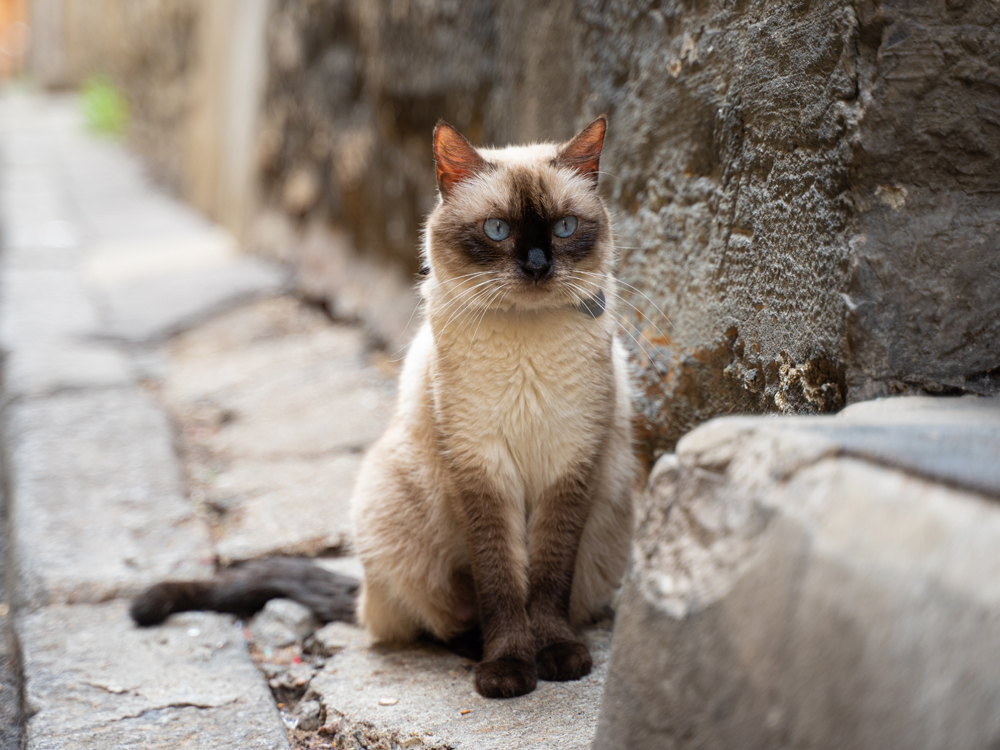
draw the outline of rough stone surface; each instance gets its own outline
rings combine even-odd
[[[275,750],[289,747],[270,696],[248,657],[240,630],[227,617],[197,613],[176,616],[160,627],[137,629],[128,617],[125,603],[118,603],[44,608],[22,619],[21,626],[29,702],[35,711],[28,724],[29,747],[36,749],[139,747],[209,749],[253,748]]]
[[[164,577],[201,577],[211,572],[212,554],[205,528],[197,520],[184,496],[171,445],[171,433],[165,418],[142,392],[134,387],[63,395],[11,405],[4,437],[7,446],[13,504],[11,514],[21,600],[32,605],[49,602],[98,601],[132,592]]]
[[[162,354],[121,343],[123,325],[143,341],[191,321],[194,313],[233,295],[246,262],[237,257],[229,239],[181,204],[154,191],[121,147],[82,135],[72,99],[14,96],[0,96],[0,313],[3,505],[0,528],[10,515],[12,545],[0,534],[0,725],[0,746],[16,748],[288,748],[283,724],[236,628],[225,618],[186,614],[161,627],[138,631],[127,616],[123,597],[154,581],[211,574],[215,556],[207,528],[185,495],[168,418],[134,381],[155,379],[165,368]],[[152,282],[160,296],[137,299],[135,284]],[[27,740],[22,742],[24,713],[31,713]],[[22,668],[29,699],[21,705]],[[264,288],[274,289],[274,274],[269,270]],[[208,279],[217,289],[196,289]]]
[[[603,187],[615,214],[626,303],[622,332],[639,370],[643,449],[649,458],[671,447],[682,433],[711,416],[737,412],[827,413],[857,400],[898,393],[996,393],[1000,383],[1000,304],[995,281],[1000,275],[1000,131],[995,113],[1000,105],[1000,10],[992,0],[823,0],[807,3],[713,0],[694,7],[677,2],[480,0],[403,3],[392,0],[281,0],[272,4],[266,26],[267,80],[256,143],[233,163],[256,163],[257,220],[248,235],[261,250],[296,263],[300,286],[342,314],[361,317],[385,341],[405,335],[420,224],[435,200],[428,134],[441,116],[482,144],[562,139],[602,111],[611,117]],[[191,182],[204,160],[184,165],[177,134],[203,126],[195,92],[216,89],[221,76],[210,55],[184,55],[196,33],[208,39],[219,11],[179,0],[123,13],[121,2],[75,20],[94,33],[95,55],[109,59],[134,98],[144,151],[179,183]],[[245,87],[233,85],[227,94],[246,103]],[[216,47],[225,48],[229,35],[217,30]]]
[[[303,639],[315,630],[317,624],[308,608],[294,601],[286,599],[271,599],[265,606],[252,620],[249,629],[256,645],[262,648],[283,648]]]
[[[9,562],[11,555],[8,490],[5,483],[0,488],[0,748],[20,750],[23,746],[25,711],[23,696],[23,676],[20,647],[14,624],[12,578],[9,574]],[[3,467],[2,456],[0,452],[0,471]]]
[[[995,551],[1000,543],[1000,492],[994,483],[995,464],[977,467],[980,447],[993,457],[1000,446],[1000,408],[993,399],[911,399],[856,405],[837,417],[733,418],[714,420],[681,439],[677,452],[659,460],[640,514],[632,561],[619,605],[608,680],[595,748],[780,747],[982,748],[1000,742],[1000,677],[995,660],[982,658],[1000,649],[1000,569]],[[956,475],[951,461],[914,461],[937,430],[936,449],[947,458],[965,457],[969,471]]]
[[[225,563],[277,553],[314,555],[348,546],[350,537],[349,500],[363,449],[384,430],[392,404],[393,387],[387,375],[369,362],[362,335],[356,328],[332,324],[326,316],[287,296],[247,305],[177,338],[169,347],[169,362],[161,394],[180,425],[191,494],[211,520],[217,551]]]
[[[857,400],[901,392],[996,392],[1000,345],[1000,193],[998,7],[991,0],[898,2],[830,0],[808,3],[717,1],[699,4],[572,1],[537,4],[519,0],[413,3],[284,1],[276,4],[269,32],[270,71],[258,151],[265,211],[256,238],[299,263],[310,289],[365,317],[384,337],[400,315],[378,317],[398,293],[359,299],[342,268],[381,262],[394,290],[415,270],[418,229],[435,196],[428,134],[441,116],[478,142],[499,143],[566,138],[597,114],[607,111],[612,125],[603,158],[604,188],[615,215],[626,301],[637,308],[623,319],[623,335],[639,368],[643,448],[652,457],[706,417],[735,412],[825,413]]]
[[[375,747],[428,748],[550,748],[561,750],[590,747],[605,675],[611,624],[606,622],[585,631],[584,636],[594,658],[594,672],[579,681],[563,683],[540,682],[535,692],[512,700],[487,700],[474,691],[472,670],[475,663],[429,645],[394,650],[372,646],[362,630],[346,623],[331,623],[315,634],[312,655],[303,654],[299,663],[290,663],[290,653],[273,654],[273,661],[262,664],[296,737],[303,747],[315,747],[311,741],[335,743],[335,747],[356,750]],[[306,731],[316,716],[312,701],[319,704],[323,721],[318,737]]]

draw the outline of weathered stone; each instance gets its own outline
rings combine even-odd
[[[217,552],[223,564],[275,554],[312,556],[348,547],[351,535],[350,498],[362,458],[357,452],[319,458],[276,458],[268,460],[251,457],[236,460],[224,471],[211,477],[205,497],[210,508],[219,515],[215,528]]]
[[[63,391],[91,388],[106,388],[129,385],[133,382],[133,371],[126,356],[117,348],[93,342],[81,343],[63,342],[42,342],[37,345],[20,346],[8,353],[4,363],[4,393],[7,398],[15,398],[45,396]]]
[[[287,749],[288,744],[272,698],[250,659],[240,632],[227,617],[198,613],[175,616],[159,627],[138,629],[128,617],[125,603],[46,608],[21,618],[19,625],[23,647],[28,701],[35,711],[28,725],[28,747],[32,750],[65,750],[80,748],[188,748],[228,750],[232,748]]]
[[[854,401],[897,392],[996,392],[998,388],[1000,237],[1000,137],[993,113],[1000,105],[997,4],[984,0],[956,3],[825,0],[804,4],[716,0],[693,7],[677,3],[480,0],[400,5],[389,0],[335,3],[318,8],[306,0],[276,3],[268,40],[272,56],[259,150],[264,211],[254,235],[303,270],[309,289],[359,313],[384,336],[397,317],[382,314],[417,267],[418,228],[436,197],[428,134],[441,116],[481,144],[563,139],[603,111],[612,123],[602,159],[605,193],[615,214],[626,309],[622,335],[641,372],[642,447],[651,458],[696,424],[718,414],[751,412],[828,413]],[[304,220],[281,205],[284,187],[301,168],[317,166],[331,176]],[[346,265],[364,277],[370,263],[390,279],[359,300]]]
[[[0,490],[0,748],[22,748],[26,712],[23,703],[23,689],[21,653],[15,630],[12,605],[13,601],[11,586],[13,577],[7,574],[8,566],[12,556],[8,521],[9,508],[6,487]]]
[[[301,701],[297,707],[297,719],[296,728],[305,731],[316,731],[323,723],[324,715],[322,705],[316,700]]]
[[[332,325],[327,317],[291,298],[272,298],[247,305],[179,337],[170,347],[170,363],[162,393],[181,425],[193,498],[210,512],[219,555],[226,563],[277,553],[315,555],[348,546],[350,534],[349,501],[363,449],[380,433],[388,419],[393,387],[383,373],[368,363],[361,332],[343,325]]]
[[[273,599],[268,601],[263,610],[254,616],[250,624],[249,629],[256,645],[260,648],[283,648],[303,639],[315,630],[317,623],[308,608],[294,601],[287,599]]]
[[[390,746],[425,748],[559,748],[588,748],[592,739],[606,667],[609,632],[608,623],[587,630],[584,636],[594,658],[594,672],[579,681],[560,683],[539,682],[537,690],[525,696],[509,700],[486,700],[473,687],[472,662],[440,649],[429,647],[394,649],[372,647],[360,629],[339,622],[336,627],[347,644],[327,659],[324,668],[313,677],[310,687],[325,708],[327,727],[335,727],[338,746],[353,748]]]
[[[357,628],[349,624],[341,622],[332,622],[325,625],[313,634],[316,645],[322,656],[330,656],[356,642]]]
[[[994,471],[1000,445],[1000,405],[990,399],[902,399],[895,403],[859,404],[837,417],[729,418],[711,421],[679,441],[677,454],[662,457],[651,478],[618,611],[609,675],[595,748],[780,747],[981,748],[1000,742],[1000,674],[995,660],[983,656],[1000,651],[1000,494]],[[942,458],[929,459],[931,440]]]
[[[29,270],[5,269],[0,280],[0,344],[9,351],[45,343],[79,341],[95,336],[100,330],[97,312],[78,275],[70,270]]]
[[[143,393],[133,387],[59,395],[10,405],[4,440],[8,447],[12,504],[11,516],[21,597],[28,602],[98,601],[135,591],[140,587],[168,577],[199,577],[211,573],[212,555],[206,530],[184,497],[171,444],[170,428],[164,417]]]
[[[88,280],[106,302],[106,324],[111,335],[138,342],[160,339],[180,331],[234,303],[250,297],[273,293],[281,289],[283,276],[277,268],[261,262],[239,256],[233,237],[217,228],[162,238],[149,229],[144,236],[111,242],[92,248],[88,253],[85,271]]]

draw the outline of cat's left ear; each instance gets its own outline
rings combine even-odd
[[[572,168],[582,175],[591,179],[596,186],[598,177],[600,156],[607,127],[607,118],[602,115],[584,129],[570,141],[560,148],[557,158],[558,164]]]
[[[486,163],[473,146],[453,127],[441,119],[434,129],[433,142],[438,187],[443,196],[447,196],[455,184],[476,174]]]

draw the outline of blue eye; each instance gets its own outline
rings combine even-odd
[[[553,233],[556,237],[563,238],[571,237],[577,229],[578,221],[575,216],[568,216],[559,220],[553,227]]]
[[[499,219],[493,218],[489,218],[484,221],[483,226],[483,230],[487,237],[495,241],[501,241],[507,238],[510,234],[510,226],[505,222]]]

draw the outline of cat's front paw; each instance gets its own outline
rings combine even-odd
[[[575,641],[558,641],[543,648],[536,654],[537,672],[540,679],[548,681],[565,681],[578,679],[590,673],[592,666],[592,658],[587,648],[583,643]]]
[[[476,666],[475,679],[476,690],[483,696],[489,698],[511,698],[531,692],[537,685],[537,675],[535,663],[513,657],[502,657],[494,660],[481,662]]]

